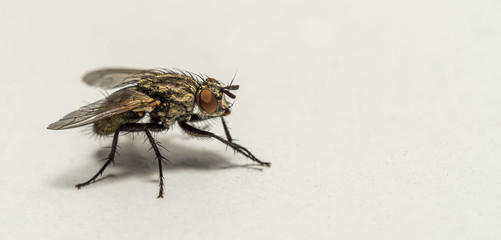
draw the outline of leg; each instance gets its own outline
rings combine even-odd
[[[225,121],[223,117],[220,117],[222,122],[225,133],[228,141],[231,142],[232,142],[232,138],[230,134],[227,126]],[[194,122],[203,121],[215,118],[217,117],[210,117],[206,119],[202,119],[196,114],[191,114],[191,118],[190,118],[189,122]]]
[[[156,197],[159,198],[163,198],[163,192],[164,194],[163,186],[164,188],[163,180],[162,163],[162,159],[163,161],[164,157],[162,157],[158,148],[155,140],[147,128],[144,129],[144,130],[156,155],[157,161],[158,159],[159,175],[159,187],[160,187],[158,196]]]
[[[215,118],[217,117],[209,117],[206,119],[204,119],[200,118],[198,114],[190,114],[190,120],[188,121],[192,122],[203,121]]]
[[[231,142],[232,142],[232,138],[229,131],[225,121],[223,117],[221,117],[221,119],[225,133],[228,141]]]
[[[95,181],[95,180],[98,176],[102,175],[103,171],[107,168],[108,165],[114,161],[114,157],[116,152],[118,140],[120,129],[117,129],[114,134],[113,140],[112,142],[111,151],[109,154],[106,162],[98,172],[92,178],[87,181],[76,185],[76,186],[79,190],[80,188],[86,186],[91,183]]]
[[[142,123],[133,123],[131,124],[126,124],[122,126],[123,129],[129,131],[144,131],[155,153],[156,157],[158,161],[159,173],[159,193],[157,197],[158,198],[163,198],[163,194],[164,192],[163,188],[164,186],[163,180],[162,161],[165,159],[161,154],[158,148],[157,143],[151,134],[150,131],[160,131],[164,130],[168,127],[153,123],[140,124]]]
[[[131,132],[136,132],[145,131],[146,134],[151,143],[156,155],[159,162],[160,180],[160,189],[159,198],[163,197],[163,177],[161,165],[161,162],[164,158],[161,156],[156,144],[149,130],[154,131],[160,131],[165,130],[168,126],[164,126],[154,123],[128,123],[130,124],[125,124],[121,126],[115,131],[110,153],[106,162],[100,170],[89,180],[83,183],[75,185],[78,189],[91,183],[94,182],[97,177],[100,176],[110,163],[114,162],[114,158],[117,148],[118,139],[120,131]]]
[[[267,162],[263,162],[261,161],[256,157],[248,150],[244,147],[218,136],[212,133],[207,131],[201,130],[190,125],[186,122],[179,122],[179,126],[186,132],[191,135],[201,137],[210,137],[214,138],[218,140],[240,153],[263,166],[265,166],[270,167],[271,163]]]

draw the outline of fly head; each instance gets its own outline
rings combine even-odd
[[[240,87],[237,85],[233,85],[223,86],[220,82],[213,78],[207,78],[201,85],[197,92],[196,101],[200,110],[199,114],[201,118],[216,117],[222,117],[230,114],[230,106],[226,100],[225,95],[233,99],[236,97],[230,90],[236,90]]]

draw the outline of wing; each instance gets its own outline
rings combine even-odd
[[[94,123],[100,120],[111,117],[115,115],[129,111],[141,111],[150,112],[160,104],[160,101],[152,98],[144,94],[133,89],[122,89],[99,101],[84,106],[79,109],[68,114],[56,122],[49,125],[48,129],[58,130],[78,127]]]
[[[135,69],[119,68],[108,68],[94,71],[88,73],[83,76],[83,81],[89,85],[99,87],[105,89],[110,89],[121,86],[134,83],[143,78],[149,76],[153,76],[159,73],[154,70]]]

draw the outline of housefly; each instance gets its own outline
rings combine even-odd
[[[157,142],[153,137],[151,132],[165,131],[176,122],[184,132],[196,137],[207,138],[214,138],[262,166],[270,166],[270,163],[261,161],[247,149],[233,141],[223,117],[230,114],[230,106],[225,97],[234,99],[235,95],[231,92],[238,89],[239,85],[225,85],[215,79],[185,71],[176,71],[165,69],[142,70],[138,69],[110,68],[90,72],[83,77],[83,81],[89,85],[107,89],[117,89],[115,92],[103,99],[80,108],[68,114],[56,122],[49,125],[48,129],[56,130],[69,129],[91,124],[95,133],[99,135],[113,135],[111,150],[105,163],[95,175],[87,181],[76,185],[79,189],[95,181],[114,160],[120,133],[144,132],[155,153],[159,169],[159,191],[158,198],[163,198],[163,182],[162,163],[165,159],[160,153]],[[190,123],[209,120],[220,117],[226,135],[226,139],[211,132],[197,128]]]

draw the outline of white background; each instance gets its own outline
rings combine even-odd
[[[0,150],[0,239],[427,239],[499,239],[501,235],[501,127],[501,2],[497,0],[461,1],[310,1],[1,1],[0,6],[1,127]],[[182,133],[177,126],[157,138],[170,150],[162,153],[173,162],[164,167],[166,190],[164,199],[156,199],[158,170],[154,156],[142,136],[121,138],[118,160],[104,173],[105,179],[80,190],[72,186],[91,177],[101,166],[99,159],[106,157],[110,140],[91,136],[89,128],[60,131],[45,130],[49,124],[82,105],[102,98],[102,91],[85,85],[80,79],[86,71],[107,66],[152,67],[174,67],[206,74],[227,83],[238,69],[235,83],[240,85],[232,114],[227,118],[234,137],[263,160],[273,162],[272,168],[244,167],[251,162],[218,142],[193,139]],[[211,123],[212,131],[223,134],[217,120]]]

